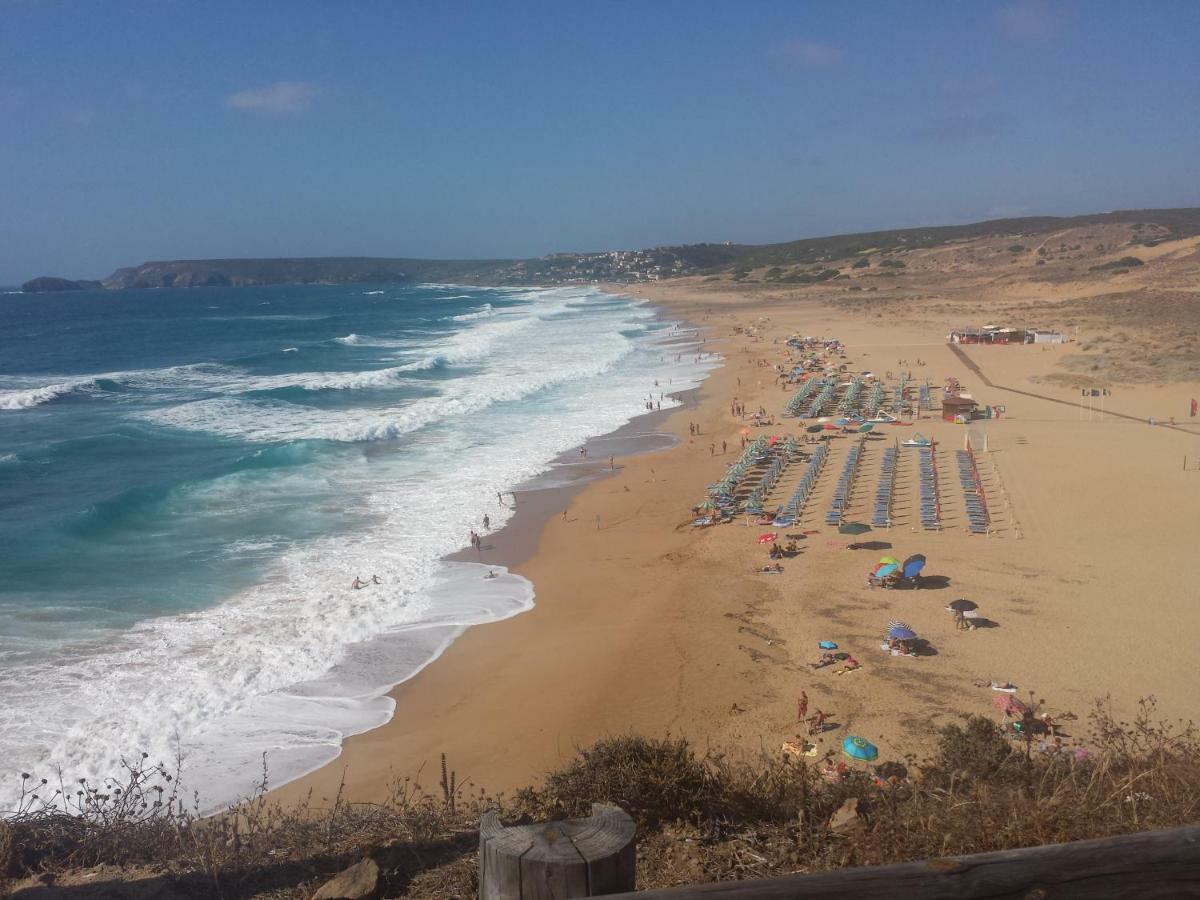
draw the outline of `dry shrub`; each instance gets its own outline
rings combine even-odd
[[[1200,742],[1191,724],[1161,722],[1150,699],[1130,722],[1118,721],[1104,702],[1092,713],[1088,754],[1044,753],[1034,728],[1014,742],[993,722],[976,716],[942,729],[936,753],[922,765],[857,771],[833,784],[804,762],[775,757],[698,754],[682,739],[609,738],[581,751],[577,759],[511,801],[470,791],[443,768],[439,791],[427,792],[414,780],[399,781],[375,804],[350,804],[339,795],[326,807],[308,802],[285,808],[268,801],[263,790],[221,815],[203,820],[174,800],[157,807],[119,798],[114,785],[98,788],[83,810],[33,806],[0,826],[0,863],[7,849],[11,877],[89,865],[131,866],[163,873],[177,894],[200,897],[307,897],[321,880],[369,853],[382,866],[385,895],[447,900],[477,893],[478,820],[485,808],[497,808],[506,821],[586,816],[595,800],[613,802],[628,810],[638,823],[638,879],[642,888],[786,874],[1022,847],[1194,823],[1200,818]],[[132,767],[119,796],[157,797],[167,772]],[[827,827],[831,816],[848,798],[858,798],[859,820],[835,833]]]

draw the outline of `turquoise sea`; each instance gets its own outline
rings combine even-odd
[[[354,285],[0,295],[0,756],[11,773],[63,767],[68,777],[108,775],[124,757],[143,751],[166,760],[183,751],[185,782],[212,808],[251,787],[267,751],[275,783],[333,759],[343,737],[400,715],[384,692],[431,661],[466,625],[520,613],[533,603],[533,585],[512,574],[485,581],[476,565],[444,563],[487,512],[498,525],[510,514],[495,496],[545,472],[557,455],[642,413],[648,395],[695,386],[709,365],[672,323],[641,303],[583,287],[547,289]],[[0,774],[0,810],[11,805],[18,776]],[[383,582],[359,591],[349,587],[355,575]]]

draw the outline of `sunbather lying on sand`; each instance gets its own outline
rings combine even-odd
[[[816,663],[809,663],[811,668],[818,669],[828,666],[833,665],[837,662],[836,658],[833,653],[827,652],[822,654],[821,658]]]
[[[764,566],[759,570],[759,574],[779,574],[783,572],[783,566],[777,563],[776,564]]]

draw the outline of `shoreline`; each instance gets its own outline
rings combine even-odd
[[[1189,717],[1196,684],[1154,666],[1155,659],[1189,653],[1183,631],[1170,625],[1189,609],[1185,593],[1164,574],[1189,548],[1187,521],[1200,522],[1179,484],[1179,454],[1189,451],[1186,435],[1163,432],[1147,444],[1131,423],[1087,423],[1053,399],[1017,398],[990,389],[941,342],[937,318],[879,323],[808,294],[781,305],[776,297],[690,283],[613,290],[650,301],[669,317],[696,325],[723,360],[704,381],[694,406],[672,410],[661,427],[679,442],[661,453],[631,457],[613,474],[583,485],[570,497],[567,517],[550,515],[536,532],[536,548],[512,569],[534,583],[538,601],[529,613],[463,633],[438,662],[391,691],[397,712],[385,726],[347,739],[339,759],[273,793],[284,802],[335,797],[364,802],[383,795],[392,780],[412,776],[444,754],[460,780],[499,793],[533,784],[594,740],[609,735],[679,736],[727,752],[772,752],[802,731],[795,706],[801,691],[830,715],[832,730],[815,738],[820,754],[832,754],[847,733],[866,735],[888,760],[928,751],[939,728],[967,713],[995,717],[988,679],[1014,680],[1056,715],[1078,717],[1066,738],[1085,741],[1087,710],[1104,695],[1121,716],[1135,712],[1138,696],[1157,695],[1162,715]],[[965,526],[953,452],[963,442],[964,427],[933,417],[883,434],[898,441],[917,429],[941,443],[947,524],[933,534],[917,528],[911,502],[917,476],[915,459],[906,454],[896,526],[873,533],[876,551],[847,552],[849,540],[823,524],[832,486],[853,441],[834,437],[830,462],[802,526],[801,549],[781,578],[756,575],[763,553],[746,523],[693,531],[688,512],[735,454],[747,421],[730,415],[733,399],[777,416],[790,391],[776,385],[774,364],[785,359],[782,337],[795,333],[839,336],[847,344],[849,369],[893,370],[901,358],[925,358],[920,378],[958,377],[985,403],[1010,404],[1002,419],[971,424],[972,441],[992,447],[982,462],[998,521],[994,536],[971,536]],[[993,382],[1026,387],[1051,370],[1057,356],[1034,348],[999,348],[970,355]],[[862,575],[881,553],[928,553],[931,591],[872,591]],[[879,652],[880,634],[890,618],[902,618],[932,643],[933,655],[911,660]],[[809,668],[819,640],[835,639],[865,665],[847,679]],[[991,626],[956,633],[944,605],[958,596],[978,600]],[[1114,542],[1108,494],[1092,487],[1117,472],[1136,500],[1123,508],[1119,542]],[[854,516],[866,513],[886,440],[868,440]],[[1134,549],[1143,565],[1098,571],[1094,560]],[[803,421],[778,420],[761,434],[803,435]],[[1147,592],[1152,591],[1145,610],[1124,600]],[[1185,526],[1160,533],[1163,518]],[[1128,394],[1160,402],[1141,388]]]
[[[562,513],[561,521],[576,522],[570,511],[576,499],[589,489],[621,474],[632,460],[669,452],[680,444],[680,435],[666,426],[674,416],[700,405],[708,378],[725,364],[719,359],[698,386],[662,391],[679,405],[643,412],[613,431],[589,437],[585,443],[588,453],[583,463],[573,450],[564,452],[551,461],[546,471],[504,494],[514,515],[500,528],[482,535],[484,542],[480,552],[465,548],[442,557],[442,562],[502,567],[509,573],[531,582],[534,598],[529,607],[498,619],[462,625],[419,669],[382,693],[393,702],[393,711],[387,720],[376,726],[344,736],[334,758],[269,790],[271,798],[286,803],[299,801],[311,791],[341,790],[344,770],[349,771],[348,747],[365,743],[364,755],[371,755],[377,742],[365,740],[392,727],[400,714],[403,696],[411,693],[410,685],[437,664],[444,665],[444,657],[469,634],[528,615],[539,608],[537,583],[523,569],[538,554],[544,529]],[[658,318],[677,322],[683,334],[662,343],[667,347],[703,339],[704,330],[690,322],[670,316],[665,309],[651,303]],[[436,759],[430,757],[408,773],[398,769],[395,776],[411,775]],[[367,795],[375,793],[381,785],[372,775]],[[347,796],[356,797],[359,791],[346,779]],[[631,296],[605,284],[600,289],[607,293]],[[616,462],[611,470],[607,461],[610,456]]]

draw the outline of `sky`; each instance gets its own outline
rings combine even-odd
[[[907,2],[621,2],[271,2],[0,0],[0,285],[44,274],[94,278],[149,259],[343,255],[492,258],[709,241],[762,243],[835,233],[1024,215],[1200,205],[1200,2],[1129,3],[1100,0],[911,0]]]

